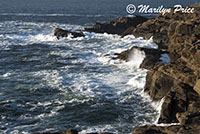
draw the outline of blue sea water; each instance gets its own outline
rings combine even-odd
[[[53,36],[54,29],[58,27],[74,31],[83,29],[90,26],[95,22],[102,22],[114,20],[121,16],[127,16],[126,7],[129,3],[140,4],[149,4],[153,6],[158,6],[162,4],[166,6],[172,6],[180,1],[167,2],[163,0],[150,2],[143,0],[139,2],[132,0],[0,0],[0,133],[27,133],[65,130],[68,128],[73,128],[78,130],[83,134],[87,132],[99,132],[106,131],[118,134],[129,134],[135,127],[147,124],[151,124],[155,123],[159,115],[160,105],[156,106],[152,105],[149,98],[143,93],[143,87],[145,83],[146,70],[137,68],[146,55],[140,52],[133,53],[130,62],[114,61],[104,55],[123,51],[135,45],[144,47],[157,48],[157,45],[151,40],[146,40],[132,36],[127,36],[121,39],[119,35],[99,34],[84,32],[86,36],[74,39],[70,38],[71,37],[58,40]],[[187,1],[185,0],[180,2],[183,6],[196,3],[199,1]]]

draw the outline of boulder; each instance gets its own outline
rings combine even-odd
[[[54,36],[56,36],[58,40],[59,39],[61,38],[59,37],[65,37],[72,36],[72,38],[82,37],[86,36],[81,32],[72,32],[67,30],[59,29],[61,28],[56,28],[54,31]]]

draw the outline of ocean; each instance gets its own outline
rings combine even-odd
[[[162,102],[152,103],[148,96],[143,91],[145,80],[147,70],[138,68],[145,57],[145,53],[137,52],[133,53],[129,62],[120,61],[111,59],[107,54],[112,55],[117,52],[121,52],[134,46],[144,47],[157,49],[157,45],[151,39],[147,40],[129,35],[122,38],[118,35],[90,33],[84,31],[85,37],[73,38],[67,37],[59,40],[52,34],[55,28],[61,28],[73,31],[78,30],[82,30],[86,27],[91,27],[96,22],[104,22],[117,19],[118,17],[130,15],[126,11],[126,7],[129,3],[142,4],[147,4],[147,0],[143,0],[139,3],[133,0],[32,0],[0,0],[0,133],[4,134],[23,134],[37,132],[54,132],[64,130],[70,128],[79,130],[81,134],[92,132],[101,132],[105,131],[120,134],[130,134],[135,127],[147,124],[156,124],[161,107]],[[158,6],[162,4],[169,7],[177,3],[177,1],[171,2],[160,0],[160,3],[151,1],[151,6]],[[198,1],[187,1],[185,0],[180,2],[183,6],[193,4]],[[151,15],[143,14],[143,16],[152,17]]]

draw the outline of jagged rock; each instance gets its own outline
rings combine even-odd
[[[56,28],[54,32],[54,36],[55,36],[59,39],[61,37],[65,37],[72,36],[72,38],[82,37],[86,36],[81,32],[72,32],[67,30],[59,29],[61,28]]]
[[[34,133],[35,134],[78,134],[78,131],[76,130],[68,129],[63,131],[57,132],[48,132]]]
[[[161,126],[157,126],[153,125],[151,126],[145,125],[147,126],[144,126],[137,128],[133,131],[133,134],[177,134],[177,133],[181,127],[181,126],[176,125],[172,126],[163,127]]]
[[[141,51],[145,53],[145,57],[143,61],[140,66],[140,68],[151,69],[155,66],[155,65],[160,63],[160,60],[161,54],[166,53],[165,51],[161,51],[156,49],[145,48],[141,48],[136,46],[131,47],[133,48],[127,50],[120,53],[116,53],[113,55],[117,56],[112,58],[113,59],[118,59],[123,60],[127,62],[130,60],[131,56],[136,50]]]
[[[109,22],[105,23],[95,23],[93,27],[91,28],[85,28],[85,31],[99,33],[101,33],[116,34],[121,35],[127,28],[131,27],[135,27],[139,24],[144,22],[148,20],[147,18],[140,16],[135,16],[131,17],[123,17],[119,18],[116,22],[114,21]]]

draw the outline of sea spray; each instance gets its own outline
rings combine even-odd
[[[158,124],[158,123],[160,116],[162,108],[162,106],[165,100],[165,97],[164,97],[159,101],[154,101],[152,102],[152,106],[158,111],[159,115],[158,114],[156,121],[152,124]]]
[[[144,51],[140,51],[136,49],[133,51],[134,52],[130,54],[128,58],[129,62],[126,63],[129,64],[130,67],[139,68],[140,65],[143,61],[145,57],[145,55]]]

